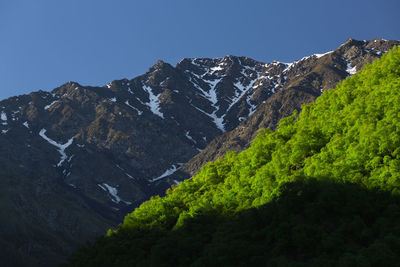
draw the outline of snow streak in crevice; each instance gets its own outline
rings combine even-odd
[[[161,94],[156,95],[152,92],[152,88],[146,85],[143,85],[143,89],[148,93],[149,101],[150,102],[144,103],[144,104],[148,106],[153,113],[154,114],[162,118],[164,118],[163,114],[160,110],[160,108],[158,98],[160,95]]]
[[[205,76],[214,74],[214,72],[219,71],[224,69],[221,67],[222,63],[219,63],[218,67],[209,68],[201,75],[196,74],[192,72],[188,72],[199,80],[206,82],[209,86],[211,88],[207,91],[202,89],[197,83],[193,81],[189,75],[189,81],[193,84],[195,88],[199,90],[203,96],[210,102],[213,109],[213,113],[208,113],[202,110],[201,111],[212,119],[217,128],[224,132],[225,132],[225,127],[223,121],[225,116],[218,117],[216,114],[220,108],[217,104],[218,100],[216,88],[218,84],[223,78],[223,77],[211,79],[205,79]],[[203,67],[195,62],[196,59],[192,60],[192,64],[199,67]],[[194,107],[198,109],[195,105]]]
[[[168,176],[174,173],[178,170],[180,169],[183,164],[184,163],[176,163],[178,164],[174,164],[162,174],[159,176],[155,178],[150,179],[149,181],[151,182],[155,182]]]
[[[123,171],[125,175],[129,177],[131,179],[135,179],[135,178],[126,172],[123,168],[118,165],[116,165],[116,167]]]
[[[54,146],[57,147],[58,150],[61,155],[60,161],[58,162],[57,167],[60,167],[62,164],[67,158],[67,156],[65,152],[66,148],[70,146],[73,142],[74,137],[70,138],[65,144],[60,144],[51,139],[45,135],[46,131],[46,129],[41,129],[41,132],[40,130],[39,135],[49,143]]]
[[[190,140],[194,143],[196,144],[197,142],[193,139],[194,138],[190,136],[190,131],[186,131],[185,134],[186,138]]]
[[[60,101],[58,100],[56,100],[54,101],[48,105],[47,104],[44,108],[44,110],[48,110],[50,107]]]
[[[137,111],[138,115],[140,116],[143,112],[131,105],[130,104],[128,100],[127,101],[126,99],[125,104],[136,111]]]
[[[117,188],[111,186],[105,183],[101,183],[103,184],[98,184],[99,187],[105,191],[110,195],[110,198],[113,202],[118,204],[118,203],[122,202],[128,205],[132,203],[131,202],[125,201],[121,199],[118,195],[118,191]]]

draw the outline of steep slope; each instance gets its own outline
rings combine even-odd
[[[243,88],[253,83],[265,68],[265,64],[243,57],[228,56],[220,59],[184,59],[175,68],[166,63],[160,61],[145,74],[130,80],[114,81],[103,87],[83,86],[74,82],[69,82],[50,92],[41,91],[8,99],[0,102],[0,165],[5,171],[0,180],[5,183],[2,194],[4,198],[4,212],[1,216],[1,228],[8,229],[0,235],[1,242],[7,243],[9,249],[1,251],[2,258],[11,261],[25,258],[27,265],[53,265],[71,251],[76,245],[117,225],[126,213],[151,196],[169,187],[175,181],[163,179],[201,150],[211,140],[227,129],[231,129],[238,124],[241,110],[235,108],[244,94],[256,93],[256,89],[248,90]],[[260,97],[254,97],[253,105],[264,100]],[[283,67],[272,65],[268,69],[278,69]]]
[[[22,226],[0,236],[0,240],[7,240],[10,248],[19,255],[37,260],[40,265],[51,262],[47,252],[58,246],[54,253],[54,260],[66,254],[79,242],[102,233],[108,228],[116,226],[125,215],[151,196],[164,193],[166,189],[194,173],[206,160],[210,160],[230,149],[241,149],[247,146],[259,129],[266,126],[274,128],[279,118],[289,114],[303,103],[310,102],[321,93],[321,88],[330,88],[341,79],[353,73],[365,63],[374,60],[398,42],[382,40],[364,41],[350,40],[333,52],[322,55],[317,54],[292,63],[262,63],[246,57],[227,56],[223,58],[184,59],[174,67],[160,60],[144,74],[130,80],[124,79],[112,82],[102,87],[83,86],[74,82],[69,82],[49,92],[40,91],[0,101],[0,161],[6,174],[0,176],[6,185],[15,178],[18,183],[3,187],[6,210],[18,210],[24,207],[25,212],[2,213],[0,228],[9,229],[17,220]],[[32,237],[32,219],[40,233]],[[206,150],[182,168],[184,164],[204,149]],[[31,250],[32,244],[40,244],[40,248]],[[57,243],[61,236],[71,237]],[[86,231],[91,223],[98,226]],[[71,209],[76,212],[65,218]],[[226,130],[230,132],[218,139]]]
[[[261,132],[248,149],[240,153],[230,152],[223,158],[205,165],[196,176],[181,183],[162,198],[156,197],[144,203],[132,213],[126,216],[124,222],[118,229],[99,239],[95,244],[82,248],[72,257],[68,266],[170,266],[241,265],[318,266],[381,265],[394,266],[400,259],[400,231],[398,224],[400,212],[400,48],[397,47],[371,65],[366,65],[361,72],[339,84],[336,89],[326,91],[315,103],[304,106],[302,111],[280,121],[278,128],[275,132],[268,130]]]
[[[316,54],[302,59],[292,63],[285,70],[283,75],[288,82],[284,85],[282,89],[258,106],[257,110],[237,127],[233,130],[222,135],[213,140],[204,150],[182,166],[181,171],[178,175],[184,177],[189,177],[198,172],[201,166],[222,156],[229,150],[240,151],[248,147],[257,134],[259,130],[266,128],[275,129],[280,119],[288,116],[295,110],[300,110],[302,104],[313,102],[323,91],[334,87],[339,82],[348,76],[354,74],[366,64],[371,62],[382,55],[382,53],[389,50],[395,45],[400,44],[398,41],[388,41],[380,39],[368,41],[359,41],[352,39],[348,39],[345,43],[333,51],[323,54]]]
[[[85,240],[90,240],[97,236],[111,226],[117,224],[117,219],[104,209],[71,191],[61,182],[50,177],[33,175],[26,177],[17,175],[11,170],[7,169],[7,162],[2,159],[0,165],[0,184],[1,190],[0,197],[1,201],[0,208],[1,227],[0,234],[0,257],[2,266],[55,266],[64,258],[71,253],[72,249],[80,244]]]
[[[0,101],[1,118],[2,122],[0,140],[4,148],[0,153],[0,158],[8,158],[8,167],[21,176],[29,176],[31,172],[38,176],[53,177],[70,186],[70,191],[78,191],[106,208],[118,210],[134,206],[154,194],[154,187],[202,149],[213,139],[228,129],[233,129],[246,114],[273,92],[258,93],[262,88],[250,88],[260,75],[268,70],[278,73],[283,70],[284,64],[265,64],[243,57],[228,56],[220,59],[183,59],[175,68],[166,63],[160,61],[145,74],[131,80],[114,81],[104,87],[82,86],[72,81],[48,93],[41,91]],[[279,86],[279,75],[273,75],[269,78]],[[247,104],[247,110],[236,108]],[[172,181],[169,181],[162,186],[166,189]],[[247,99],[256,94],[252,101]]]

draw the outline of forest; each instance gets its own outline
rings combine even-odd
[[[400,261],[400,162],[400,47],[396,47],[371,64],[367,65],[355,75],[347,78],[334,89],[325,91],[314,103],[304,105],[301,111],[281,120],[277,131],[261,130],[249,149],[239,153],[229,151],[225,157],[205,165],[197,175],[168,190],[164,197],[155,196],[128,215],[117,229],[78,249],[63,266],[258,266],[396,266]]]

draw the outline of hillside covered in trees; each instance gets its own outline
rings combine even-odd
[[[166,197],[154,197],[129,214],[117,230],[111,230],[93,244],[84,245],[72,256],[66,266],[203,266],[230,265],[310,266],[393,266],[400,262],[400,147],[400,49],[397,47],[352,77],[346,79],[334,89],[326,91],[313,103],[304,106],[302,111],[282,120],[275,132],[267,129],[260,132],[249,149],[239,153],[230,152],[223,158],[205,165],[197,175],[168,191]]]

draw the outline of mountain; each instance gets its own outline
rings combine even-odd
[[[290,115],[295,110],[301,110],[301,105],[312,102],[325,90],[335,87],[337,83],[361,69],[364,65],[373,61],[386,51],[390,49],[395,45],[399,45],[399,41],[388,41],[380,39],[368,41],[359,41],[352,39],[348,39],[345,43],[333,51],[323,54],[317,54],[303,58],[288,65],[284,72],[284,76],[287,81],[281,89],[270,97],[264,102],[260,104],[255,112],[234,129],[216,138],[200,153],[183,165],[179,174],[182,177],[189,177],[198,172],[201,166],[210,161],[216,160],[219,157],[224,156],[227,151],[241,151],[248,147],[257,134],[258,130],[267,128],[276,129],[278,123],[281,119]]]
[[[399,42],[379,39],[368,41],[349,40],[333,52],[313,55],[292,63],[262,63],[246,57],[227,56],[223,58],[182,59],[175,67],[160,60],[144,74],[130,80],[126,79],[114,81],[102,87],[83,86],[75,82],[69,82],[49,92],[40,91],[7,99],[0,102],[0,160],[3,203],[1,228],[5,229],[0,239],[9,249],[2,251],[1,257],[11,261],[25,259],[31,265],[52,265],[70,252],[77,244],[103,233],[109,228],[116,227],[125,215],[151,196],[164,193],[167,188],[191,176],[206,162],[224,154],[228,150],[241,150],[247,147],[259,129],[267,127],[275,129],[279,120],[304,104],[313,101],[323,90],[334,87],[336,83],[360,69],[365,64],[373,61]]]
[[[224,157],[205,165],[198,174],[168,191],[165,197],[154,197],[126,216],[122,225],[116,230],[110,231],[95,242],[79,249],[64,266],[338,266],[397,266],[400,259],[400,174],[400,47],[396,47],[374,63],[366,65],[360,72],[338,84],[336,88],[325,92],[313,103],[304,105],[302,111],[281,120],[275,132],[269,129],[261,131],[248,148],[240,153],[230,152]]]

